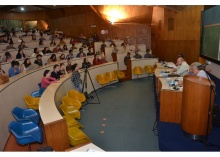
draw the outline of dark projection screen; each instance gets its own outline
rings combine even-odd
[[[220,6],[215,6],[211,8],[202,12],[202,35],[201,46],[201,50],[200,55],[205,58],[210,60],[218,64],[220,64]]]

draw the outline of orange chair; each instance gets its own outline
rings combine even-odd
[[[69,90],[67,93],[67,95],[71,98],[79,100],[81,103],[86,101],[86,98],[84,94],[79,92],[76,90]]]
[[[117,70],[114,70],[115,75],[119,78],[117,79],[121,79],[125,77],[125,73],[121,71]]]
[[[79,100],[71,98],[67,96],[64,96],[62,99],[62,103],[69,106],[73,106],[77,109],[79,110],[80,109],[82,105]]]
[[[71,115],[76,119],[80,119],[81,118],[80,113],[81,112],[74,107],[75,106],[70,106],[63,104],[62,105],[61,103],[60,108],[65,115]]]
[[[24,100],[28,108],[31,108],[35,110],[39,110],[39,104],[40,98],[35,98],[29,95],[26,95],[24,98]]]
[[[133,69],[133,73],[135,76],[136,74],[138,79],[138,74],[139,75],[142,75],[143,73],[143,68],[140,66],[135,66]]]
[[[152,66],[150,65],[146,65],[144,68],[147,75],[148,74],[150,78],[151,74],[153,74],[154,72],[154,70]]]
[[[99,84],[103,86],[104,85],[106,85],[110,83],[110,81],[104,74],[100,74],[96,76],[96,79]]]

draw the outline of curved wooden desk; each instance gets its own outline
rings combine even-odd
[[[66,77],[60,79],[59,83],[54,83],[48,86],[47,88],[42,95],[40,100],[39,107],[39,111],[44,125],[47,142],[48,145],[52,146],[54,150],[59,151],[63,151],[69,148],[69,141],[67,132],[67,128],[65,120],[61,115],[62,113],[59,108],[59,106],[61,103],[62,97],[66,95],[67,91],[68,91],[75,88],[71,80],[71,75],[67,75]],[[102,86],[97,83],[96,78],[95,78],[97,74],[99,74],[112,71],[117,69],[117,63],[115,62],[110,62],[112,63],[101,64],[103,65],[94,66],[88,69],[92,81],[94,85],[95,89],[99,89]],[[87,92],[90,93],[94,90],[91,83],[89,77],[87,77],[88,86],[87,87]],[[84,71],[81,71],[81,78],[83,81],[84,75]]]

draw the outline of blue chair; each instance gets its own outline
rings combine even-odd
[[[38,83],[39,90],[37,91],[33,91],[31,94],[31,96],[36,98],[37,97],[41,97],[41,96],[43,92],[41,88],[41,83]]]
[[[12,111],[12,113],[16,120],[20,122],[26,122],[31,121],[37,124],[39,123],[40,117],[40,116],[35,110],[31,109],[24,109],[17,107],[15,107]]]
[[[9,125],[8,127],[11,132],[12,132],[15,137],[18,144],[23,145],[27,145],[27,143],[30,151],[31,149],[30,144],[35,142],[42,143],[43,138],[42,137],[42,129],[36,124],[30,121],[28,122],[18,122],[12,121]]]

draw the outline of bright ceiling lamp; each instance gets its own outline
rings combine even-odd
[[[125,17],[124,13],[122,11],[114,9],[110,9],[112,10],[107,10],[105,11],[105,15],[107,15],[107,19],[112,23],[116,22],[121,19],[124,19]]]

